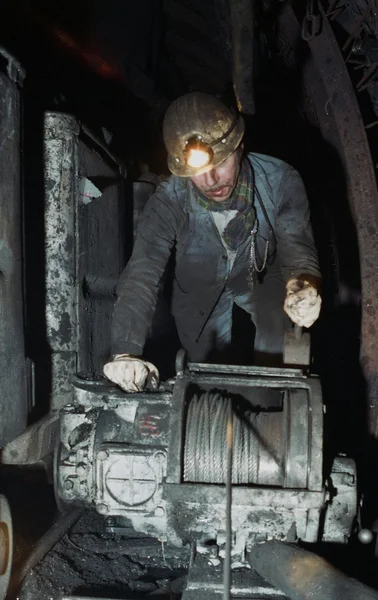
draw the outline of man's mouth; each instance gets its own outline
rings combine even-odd
[[[223,186],[223,187],[216,189],[215,190],[211,189],[206,192],[207,195],[213,197],[222,197],[227,195],[229,191],[229,186]]]

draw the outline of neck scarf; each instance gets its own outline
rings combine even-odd
[[[256,217],[256,213],[254,205],[254,176],[253,171],[248,159],[244,159],[242,162],[238,179],[234,190],[229,199],[224,202],[216,202],[204,196],[193,183],[193,188],[197,202],[206,209],[212,211],[236,210],[237,214],[228,224],[225,229],[222,236],[225,242],[231,249],[236,250],[241,243],[244,242],[251,233]]]

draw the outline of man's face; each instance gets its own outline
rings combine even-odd
[[[242,152],[240,147],[223,162],[219,165],[200,175],[191,177],[191,179],[198,189],[208,198],[213,201],[221,203],[227,200],[231,195],[235,187],[239,175]]]

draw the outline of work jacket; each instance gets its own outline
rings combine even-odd
[[[171,309],[179,329],[189,330],[194,337],[199,336],[225,287],[237,294],[253,293],[253,279],[251,273],[251,236],[247,237],[238,248],[231,268],[222,239],[215,225],[211,211],[197,203],[192,180],[171,175],[168,180],[159,185],[147,204],[140,222],[132,255],[119,280],[112,324],[112,353],[141,354],[150,329],[157,301],[161,281],[170,257],[174,262],[174,274]],[[317,253],[313,239],[308,202],[303,182],[297,172],[285,162],[265,155],[253,153],[248,155],[254,174],[255,188],[253,201],[255,205],[258,230],[255,238],[257,261],[260,267],[269,240],[266,274],[271,270],[278,271],[284,281],[302,274],[320,276]]]

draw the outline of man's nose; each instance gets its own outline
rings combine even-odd
[[[208,171],[204,174],[205,182],[206,187],[210,188],[216,185],[219,181],[219,177],[217,174],[216,169],[210,169],[212,170]]]

